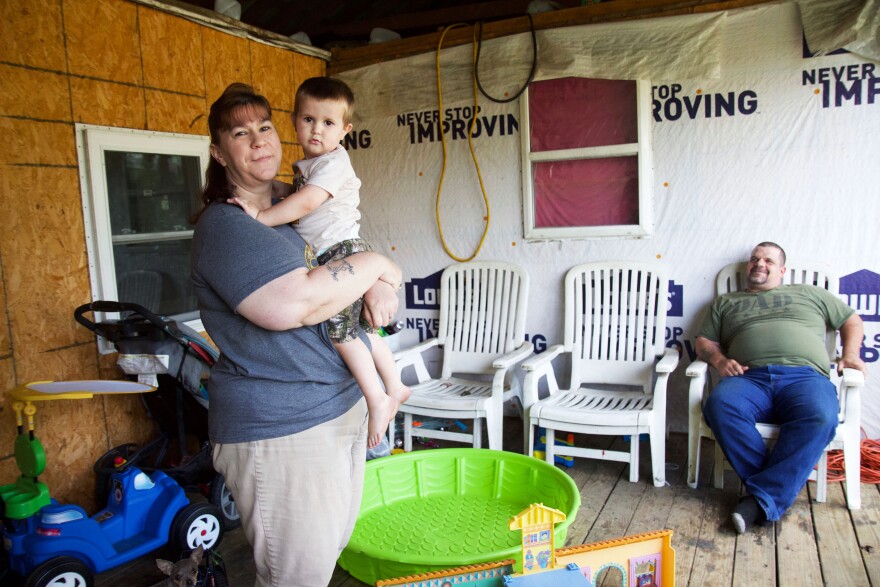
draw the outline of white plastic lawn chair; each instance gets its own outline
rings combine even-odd
[[[847,501],[849,509],[860,509],[860,389],[864,384],[864,376],[859,370],[844,369],[842,378],[838,378],[836,369],[832,368],[831,379],[837,383],[840,404],[839,421],[835,437],[827,447],[810,479],[817,482],[816,501],[825,502],[827,498],[827,450],[843,449],[846,478]],[[702,407],[711,388],[712,378],[708,364],[697,359],[687,367],[686,374],[689,379],[689,427],[688,484],[696,489],[699,478],[700,446],[702,437],[714,440],[713,433],[703,418]],[[784,284],[812,284],[838,294],[839,280],[824,267],[788,266],[783,278]],[[716,279],[716,295],[743,290],[746,286],[747,274],[747,263],[734,263],[723,267]],[[715,442],[714,486],[722,489],[726,461],[720,446]],[[779,426],[759,422],[756,427],[766,442],[773,442],[778,436]],[[829,360],[833,362],[836,356],[837,331],[829,331],[826,338]]]
[[[519,383],[512,367],[533,353],[533,345],[525,340],[525,324],[529,287],[529,277],[521,267],[503,262],[485,261],[462,263],[448,267],[442,274],[440,290],[440,320],[438,336],[394,355],[401,374],[412,366],[418,383],[411,386],[412,395],[400,409],[404,416],[404,450],[412,450],[413,416],[455,420],[462,419],[473,420],[473,433],[433,429],[427,427],[417,428],[416,436],[472,443],[474,448],[481,448],[482,420],[486,421],[489,449],[501,450],[503,434],[503,403],[515,397],[522,402]],[[431,347],[442,347],[442,370],[439,378],[432,380],[422,354]],[[394,422],[389,427],[389,442],[394,446]]]
[[[666,394],[668,377],[678,364],[678,352],[664,346],[668,288],[668,280],[654,264],[623,262],[603,262],[579,265],[570,269],[565,278],[564,342],[525,362],[524,397],[527,410],[526,454],[533,455],[536,425],[546,429],[545,460],[552,465],[556,454],[630,463],[630,481],[637,482],[639,475],[639,435],[649,434],[654,486],[665,485]],[[587,434],[631,436],[629,452],[561,445],[554,446],[555,430]],[[567,389],[560,391],[551,361],[564,353],[571,356],[571,379]],[[539,382],[545,378],[550,396],[538,400]]]

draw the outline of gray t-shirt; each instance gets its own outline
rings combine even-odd
[[[289,225],[267,228],[251,218],[236,206],[214,203],[202,214],[195,229],[191,252],[191,272],[202,320],[208,334],[221,352],[220,360],[213,366],[207,387],[209,395],[209,434],[212,442],[233,443],[278,438],[308,429],[344,414],[363,397],[358,386],[332,344],[324,324],[281,331],[270,331],[255,325],[234,310],[249,295],[267,283],[295,269],[307,267],[305,243]]]

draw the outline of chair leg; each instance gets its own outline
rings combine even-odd
[[[534,445],[535,425],[527,415],[524,419],[525,428],[524,432],[524,436],[526,444],[524,447],[524,454],[531,457],[534,457]]]
[[[487,405],[486,414],[486,423],[488,435],[489,449],[494,450],[503,450],[503,403],[497,406]]]
[[[412,413],[404,413],[404,452],[412,452]]]
[[[389,450],[394,448],[395,436],[396,431],[395,428],[395,420],[393,417],[389,422],[387,434],[387,438],[389,446]]]
[[[827,500],[827,460],[828,454],[827,450],[822,453],[815,472],[816,490],[816,501],[819,503],[825,503]]]
[[[555,465],[555,430],[550,428],[545,428],[545,461],[551,465]]]
[[[723,487],[725,462],[723,452],[717,440],[716,439],[714,450],[715,457],[714,472],[714,484],[715,488],[722,489]]]
[[[699,469],[701,446],[701,437],[698,431],[692,429],[689,431],[688,446],[688,471],[687,484],[692,488],[697,488],[699,481]]]
[[[629,475],[629,482],[638,482],[639,476],[640,445],[639,440],[640,433],[636,432],[630,435],[630,452]]]
[[[655,487],[662,487],[666,485],[665,474],[665,446],[666,440],[665,427],[659,426],[652,426],[650,432],[650,443],[653,477],[653,483]]]
[[[852,510],[860,509],[861,505],[860,486],[861,486],[860,475],[861,457],[860,459],[861,442],[844,443],[844,461],[846,477],[845,481],[846,485],[846,492],[848,508]]]
[[[473,448],[478,449],[482,447],[482,418],[474,418],[473,423]],[[491,431],[490,433],[490,449],[491,447]]]

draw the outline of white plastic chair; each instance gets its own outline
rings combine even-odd
[[[410,367],[414,369],[418,383],[411,386],[412,395],[400,409],[404,416],[404,450],[412,451],[413,415],[453,420],[465,419],[474,420],[472,433],[425,428],[417,428],[416,436],[472,443],[474,448],[480,448],[482,439],[482,419],[486,420],[489,449],[502,450],[504,402],[515,397],[522,403],[520,387],[512,367],[533,353],[533,345],[525,340],[525,324],[529,287],[529,277],[522,268],[505,262],[485,261],[462,263],[448,267],[442,274],[440,292],[440,319],[438,336],[394,355],[400,374]],[[424,360],[424,351],[438,346],[442,347],[442,369],[439,379],[431,378]],[[394,446],[394,422],[389,427],[389,442]]]
[[[533,455],[536,425],[546,429],[546,462],[553,464],[556,453],[560,455],[629,462],[631,482],[639,481],[639,435],[648,432],[650,439],[654,486],[665,485],[666,394],[668,377],[678,364],[678,352],[664,346],[668,288],[668,280],[653,264],[621,262],[579,264],[568,271],[565,280],[564,342],[525,362],[524,394],[527,411],[526,454]],[[629,452],[569,446],[554,446],[555,430],[602,435],[631,435]],[[551,360],[564,353],[571,356],[571,377],[568,389],[560,391]],[[545,378],[550,396],[538,400],[539,382]]]
[[[825,502],[827,498],[827,450],[843,449],[846,475],[847,500],[849,509],[860,509],[860,389],[864,384],[864,376],[859,370],[844,369],[842,379],[837,377],[836,369],[832,368],[831,379],[837,383],[840,404],[839,421],[835,437],[826,449],[810,479],[817,481],[816,502]],[[715,439],[702,414],[702,407],[712,384],[708,363],[698,360],[688,366],[686,374],[689,379],[689,427],[688,484],[696,489],[699,478],[699,470],[701,438]],[[834,294],[838,293],[839,279],[824,267],[789,267],[783,277],[784,284],[810,284],[826,289]],[[716,295],[743,290],[746,285],[748,263],[734,263],[723,267],[716,279]],[[715,451],[714,484],[716,488],[722,488],[726,461],[720,447],[716,441]],[[759,423],[755,426],[767,443],[772,442],[778,437],[779,427],[771,424]],[[826,340],[830,363],[835,360],[837,346],[837,332],[829,330]]]

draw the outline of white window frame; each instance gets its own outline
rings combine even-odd
[[[651,236],[654,230],[653,207],[653,161],[651,145],[651,109],[652,105],[651,82],[643,80],[636,81],[638,143],[595,147],[568,149],[532,153],[530,149],[530,123],[528,89],[520,97],[521,120],[521,141],[524,238],[528,240],[544,240],[610,238],[646,238]],[[638,155],[638,224],[576,227],[545,227],[539,228],[535,226],[534,182],[534,164],[543,162],[605,158]]]
[[[199,157],[201,176],[205,174],[210,156],[209,152],[210,140],[208,136],[150,131],[76,123],[75,130],[86,244],[92,296],[92,300],[118,300],[118,293],[113,248],[113,244],[144,241],[149,242],[192,239],[193,230],[154,233],[143,235],[112,235],[104,153],[108,151],[118,151]],[[184,324],[200,332],[205,331],[197,312],[167,318],[182,320]],[[103,355],[115,351],[113,345],[99,337],[99,350]],[[93,315],[96,321],[119,318],[118,313],[99,313]]]

